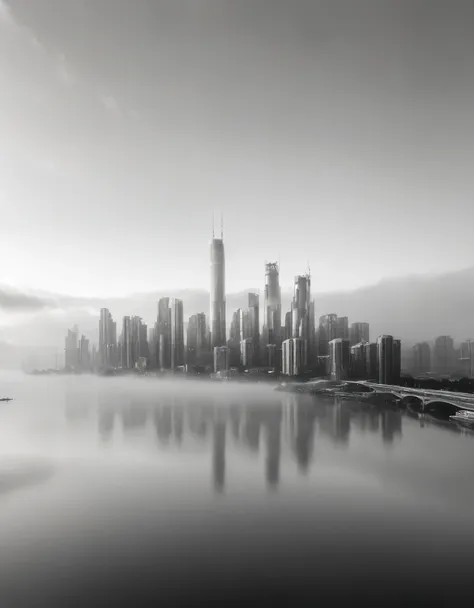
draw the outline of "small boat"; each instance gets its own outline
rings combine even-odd
[[[474,412],[466,410],[459,410],[456,414],[449,417],[449,419],[459,424],[470,426],[474,426]]]

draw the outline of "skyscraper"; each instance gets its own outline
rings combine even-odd
[[[349,338],[349,330],[348,317],[338,317],[336,322],[337,328],[336,332],[337,334],[337,338],[339,338],[343,340],[348,340]]]
[[[305,275],[299,275],[295,277],[294,284],[294,293],[291,306],[292,338],[298,338],[306,341],[306,346],[304,350],[305,356],[304,366],[308,366],[308,353],[311,347],[312,343],[311,339],[314,321],[311,320],[311,311],[313,310],[311,304],[311,285],[310,274]]]
[[[213,237],[210,248],[211,273],[210,290],[210,319],[211,341],[211,347],[222,346],[226,346],[226,310],[225,287],[225,258],[223,238],[223,234],[221,232],[221,238],[217,239]]]
[[[91,367],[91,361],[89,347],[89,340],[82,334],[79,344],[79,366],[82,371],[90,371]]]
[[[378,357],[378,384],[394,384],[394,341],[392,335],[380,335],[377,341]]]
[[[158,310],[156,338],[156,358],[158,367],[163,370],[170,369],[171,365],[171,321],[170,298],[166,297],[160,299],[158,303]]]
[[[132,341],[131,320],[129,316],[125,316],[123,319],[122,334],[121,346],[122,354],[122,368],[127,369],[133,369],[134,363],[132,357]]]
[[[430,345],[426,342],[415,344],[412,350],[413,354],[413,362],[412,366],[413,374],[416,375],[424,374],[431,371],[431,350]]]
[[[320,317],[319,322],[319,352],[320,356],[324,356],[329,355],[329,342],[337,338],[338,327],[337,326],[337,314],[327,314]]]
[[[72,369],[78,369],[79,359],[78,336],[78,329],[76,325],[72,330],[68,330],[68,333],[65,342],[65,367]]]
[[[279,265],[275,262],[270,262],[265,265],[265,288],[264,299],[263,322],[263,340],[265,345],[270,344],[276,344],[278,349],[282,341],[281,314],[281,291],[279,281]]]
[[[173,297],[170,302],[171,337],[170,346],[170,357],[171,369],[175,370],[176,368],[184,365],[184,331],[183,308],[183,304],[182,300]]]
[[[345,340],[340,338],[335,339],[330,341],[329,344],[330,369],[331,379],[339,381],[348,379],[350,359],[350,345],[349,340]]]
[[[187,351],[186,362],[191,365],[197,365],[202,363],[202,358],[207,349],[206,322],[205,313],[199,313],[190,317],[187,330]]]
[[[434,371],[440,374],[449,374],[453,371],[455,362],[455,352],[453,339],[449,336],[440,336],[436,338],[433,353],[433,365]]]
[[[148,359],[149,355],[148,349],[147,330],[147,325],[143,323],[142,319],[137,316],[133,316],[130,323],[131,331],[131,357],[132,367],[134,367],[136,363],[140,358],[144,358]]]
[[[364,322],[357,322],[351,324],[349,332],[349,337],[351,345],[355,345],[361,342],[369,342],[369,324]]]
[[[117,342],[116,323],[114,322],[111,314],[107,308],[102,308],[100,312],[99,329],[99,352],[100,366],[105,367],[113,366],[117,365]]]
[[[284,341],[282,345],[282,374],[290,376],[296,376],[306,371],[307,349],[307,341],[301,338],[291,338]]]

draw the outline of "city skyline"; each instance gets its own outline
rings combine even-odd
[[[474,265],[474,255],[470,242],[472,175],[465,163],[474,144],[470,116],[474,94],[471,75],[472,39],[466,25],[472,22],[473,7],[460,0],[451,4],[433,2],[426,6],[359,0],[356,11],[352,2],[261,2],[259,14],[248,0],[216,6],[214,0],[203,0],[200,4],[136,1],[133,12],[123,0],[70,3],[54,0],[0,0],[0,48],[3,97],[0,154],[3,178],[0,193],[2,213],[0,256],[10,261],[0,269],[0,284],[74,295],[112,297],[155,289],[202,288],[207,284],[207,255],[199,246],[203,234],[209,234],[212,211],[224,214],[229,245],[226,250],[229,293],[246,289],[260,282],[259,260],[281,259],[281,286],[291,285],[294,270],[310,259],[318,293],[373,284],[383,277],[447,271]],[[342,244],[363,236],[351,251],[352,263],[348,266],[344,247],[334,247],[334,230],[328,228],[329,216],[338,217],[337,236]],[[89,270],[103,259],[109,260],[106,278]],[[139,235],[132,256],[123,245],[131,233]],[[122,62],[123,31],[127,31],[127,63]],[[156,259],[173,260],[173,264],[155,264]]]

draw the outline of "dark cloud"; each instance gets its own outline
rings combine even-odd
[[[23,293],[15,290],[0,288],[0,309],[9,312],[33,312],[56,307],[55,301],[48,299],[44,299],[36,296]]]

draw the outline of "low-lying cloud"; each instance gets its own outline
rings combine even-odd
[[[45,298],[41,298],[37,296],[10,289],[0,288],[0,310],[3,310],[7,312],[33,312],[48,309],[56,308],[56,304],[53,300]]]

